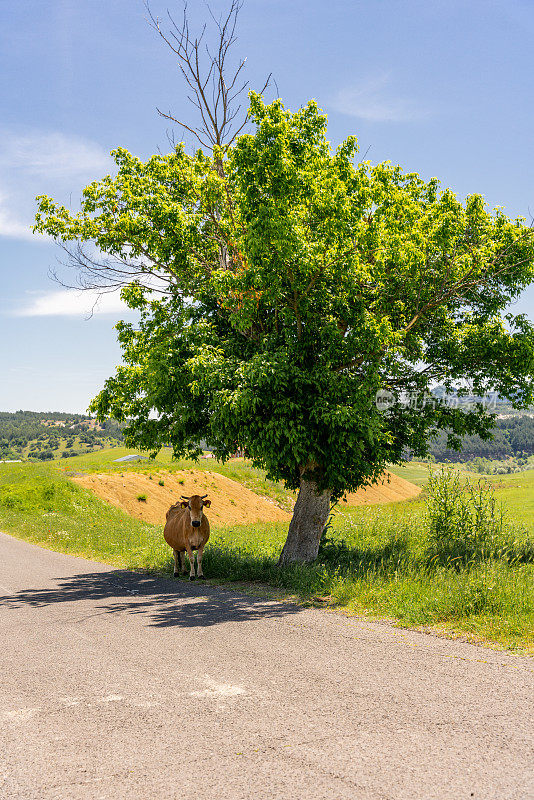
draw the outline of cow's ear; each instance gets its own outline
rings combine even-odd
[[[180,503],[180,507],[182,508],[186,508],[188,505],[188,501],[186,500],[182,500]]]
[[[203,501],[203,505],[209,508],[211,505],[211,500],[207,499]]]

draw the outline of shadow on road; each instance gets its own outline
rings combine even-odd
[[[226,622],[237,622],[282,617],[298,613],[301,608],[295,604],[258,599],[204,584],[195,584],[116,570],[116,571],[88,573],[57,579],[57,586],[53,588],[22,590],[14,594],[0,597],[0,605],[14,609],[29,606],[37,608],[53,604],[70,603],[77,601],[97,601],[93,609],[100,613],[125,613],[143,615],[147,618],[146,625],[159,627],[176,626],[185,628],[210,626]]]

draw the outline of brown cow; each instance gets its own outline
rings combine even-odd
[[[190,565],[190,580],[195,580],[194,551],[197,551],[197,575],[199,579],[204,577],[202,569],[202,554],[210,534],[210,526],[207,518],[203,513],[203,507],[210,507],[212,501],[205,499],[207,495],[201,496],[195,495],[188,498],[184,497],[170,508],[166,516],[166,523],[163,534],[166,542],[174,550],[174,578],[179,576],[179,566],[183,575],[186,571],[185,559],[182,553],[187,552]]]

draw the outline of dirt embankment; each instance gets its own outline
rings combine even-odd
[[[421,492],[421,488],[398,476],[389,472],[385,472],[383,477],[378,483],[365,488],[360,489],[356,492],[347,495],[347,504],[350,506],[356,506],[376,504],[382,504],[407,500],[417,497]]]
[[[207,494],[212,502],[208,513],[211,523],[223,525],[265,522],[290,521],[291,515],[266,498],[255,493],[241,484],[216,472],[206,471],[185,470],[170,473],[163,471],[149,475],[134,472],[94,474],[72,478],[75,482],[90,490],[103,500],[121,509],[132,516],[153,524],[164,524],[166,512],[182,495]],[[384,479],[377,484],[347,495],[347,506],[355,506],[395,502],[414,498],[421,492],[420,488],[391,473],[385,473]],[[146,496],[146,500],[138,500],[139,496]]]
[[[164,524],[167,510],[182,496],[203,495],[207,494],[212,503],[208,513],[210,522],[217,524],[244,524],[263,521],[288,521],[292,516],[267,499],[256,494],[239,483],[215,472],[186,470],[184,471],[151,473],[152,479],[146,474],[131,472],[104,474],[95,474],[72,478],[79,484],[92,491],[103,500],[116,506],[132,516],[153,524]],[[139,495],[146,495],[146,501],[138,499]],[[158,484],[163,480],[164,486]]]

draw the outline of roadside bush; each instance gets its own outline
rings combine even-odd
[[[534,542],[526,540],[524,532],[514,530],[505,518],[503,507],[495,500],[495,489],[492,484],[482,479],[474,483],[461,477],[460,473],[443,467],[439,472],[431,472],[427,486],[427,498],[426,511],[428,530],[428,545],[425,556],[428,563],[459,568],[493,559],[499,559],[511,562],[532,562],[534,558]]]

